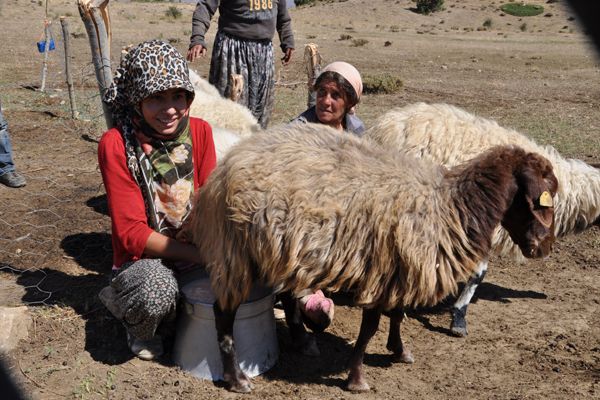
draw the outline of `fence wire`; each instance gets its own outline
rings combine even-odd
[[[64,56],[59,45],[49,58],[46,93],[31,90],[22,84],[2,88],[6,116],[13,146],[16,169],[25,175],[28,184],[23,188],[13,189],[0,185],[0,291],[0,305],[33,305],[76,304],[83,297],[95,297],[93,290],[106,283],[105,276],[110,270],[111,262],[110,226],[103,186],[97,166],[97,143],[105,128],[104,119],[92,62],[73,69],[73,79],[79,114],[79,120],[70,120],[70,106],[64,71]]]

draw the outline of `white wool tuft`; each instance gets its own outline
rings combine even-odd
[[[195,90],[195,97],[191,106],[190,115],[196,117],[201,118],[208,122],[213,129],[213,133],[218,160],[228,151],[230,146],[237,142],[242,137],[246,137],[261,130],[260,126],[250,110],[242,105],[222,97],[216,88],[206,80],[200,77],[198,73],[190,69],[190,80]]]

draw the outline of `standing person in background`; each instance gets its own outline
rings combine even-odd
[[[298,116],[291,122],[317,123],[328,125],[335,129],[348,132],[361,137],[365,130],[364,123],[355,115],[355,108],[359,101],[362,94],[363,86],[360,74],[356,68],[349,63],[337,61],[325,66],[317,78],[313,89],[316,94],[316,104],[308,109]]]
[[[288,65],[294,49],[294,40],[291,25],[291,19],[287,10],[286,0],[199,0],[193,15],[191,40],[187,56],[188,61],[193,62],[197,57],[206,55],[205,35],[209,27],[211,18],[219,7],[218,29],[213,46],[209,76],[209,82],[215,86],[224,97],[228,97],[231,89],[229,78],[230,74],[241,74],[244,79],[244,89],[239,101],[250,109],[263,129],[267,128],[274,105],[275,71],[272,37],[277,29],[283,54],[282,65]]]
[[[216,165],[216,156],[211,127],[207,122],[189,116],[189,109],[195,95],[185,58],[172,46],[159,40],[151,40],[140,44],[125,54],[116,73],[114,82],[104,96],[104,101],[109,105],[117,126],[104,133],[98,147],[98,160],[106,192],[111,220],[113,259],[112,278],[109,285],[100,291],[100,298],[109,311],[126,327],[129,348],[138,358],[150,360],[163,354],[162,338],[156,334],[157,326],[173,318],[179,293],[178,280],[183,273],[198,266],[200,259],[197,248],[176,236],[190,214],[194,190],[203,185]]]
[[[2,113],[1,102],[0,105],[0,183],[12,188],[18,188],[26,185],[26,181],[24,177],[15,170],[15,168],[12,156],[12,148],[8,128],[8,124]]]

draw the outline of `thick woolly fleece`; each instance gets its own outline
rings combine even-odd
[[[390,309],[400,305],[430,305],[455,291],[458,282],[471,276],[478,264],[489,252],[493,231],[517,196],[539,197],[538,189],[555,191],[554,179],[549,163],[541,157],[511,146],[496,149],[449,174],[445,169],[415,158],[403,156],[350,135],[344,135],[323,125],[307,124],[291,124],[248,137],[230,150],[194,200],[204,207],[193,207],[188,234],[199,249],[211,274],[212,286],[222,309],[234,309],[247,297],[251,283],[256,279],[268,285],[297,293],[307,288],[353,291],[356,304]],[[531,169],[523,167],[531,161]]]

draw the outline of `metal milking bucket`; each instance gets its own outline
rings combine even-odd
[[[210,285],[210,279],[205,271],[200,270],[189,274],[180,285],[183,298],[183,308],[179,313],[176,337],[173,350],[173,361],[184,370],[201,379],[222,380],[223,371],[217,339],[213,309],[215,298]],[[255,284],[247,301],[238,308],[233,331],[237,356],[242,370],[250,377],[262,374],[274,366],[277,361],[279,352],[276,333],[276,327],[273,311],[274,297],[270,289]]]

